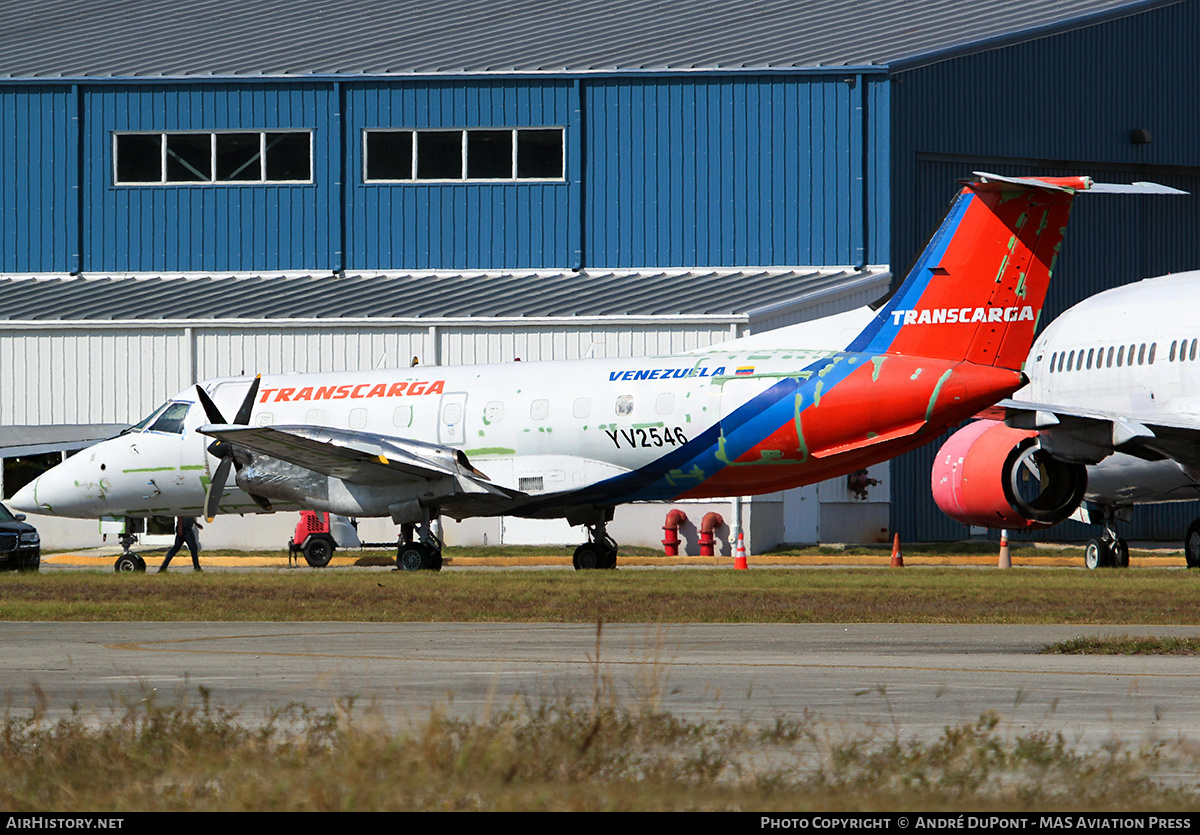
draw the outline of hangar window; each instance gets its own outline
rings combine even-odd
[[[479,129],[365,130],[364,141],[364,182],[460,181],[478,182],[528,180],[560,180],[564,178],[564,128],[489,128]]]
[[[259,132],[212,132],[114,133],[113,138],[114,182],[119,185],[298,182],[312,182],[311,134],[307,132]]]

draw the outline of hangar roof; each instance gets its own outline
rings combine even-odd
[[[0,78],[239,77],[337,75],[420,75],[777,69],[917,65],[958,54],[1037,38],[1187,0],[966,0],[950,4],[942,0],[636,0],[333,0],[316,4],[286,0],[125,0],[113,4],[90,0],[13,0],[0,5]]]
[[[605,317],[738,316],[874,288],[882,293],[891,278],[886,268],[798,268],[699,270],[476,273],[423,272],[406,274],[273,276],[228,276],[0,277],[0,321],[16,322],[168,320],[172,321],[338,319],[452,319],[470,317]]]

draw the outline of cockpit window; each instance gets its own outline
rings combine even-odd
[[[175,402],[170,404],[166,408],[149,427],[149,431],[183,434],[184,421],[190,407],[188,403]]]
[[[141,432],[162,413],[166,406],[164,405],[156,408],[147,416],[137,423],[123,430],[119,435]]]

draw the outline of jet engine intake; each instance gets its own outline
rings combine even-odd
[[[1013,429],[998,421],[979,420],[961,429],[949,438],[938,451],[932,470],[932,490],[934,499],[941,510],[953,519],[966,524],[1014,530],[1045,528],[1067,519],[1083,500],[1087,484],[1087,470],[1083,464],[1067,463],[1055,458],[1039,447],[1037,431]]]

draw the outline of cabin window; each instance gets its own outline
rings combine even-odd
[[[462,418],[462,404],[458,402],[451,402],[446,404],[442,412],[442,420],[443,424],[451,426],[459,423]]]
[[[265,412],[259,412],[256,416],[256,425],[261,427],[273,425],[273,413],[264,411]]]
[[[1197,347],[1198,339],[1193,339],[1190,346],[1189,361],[1193,361],[1196,359]]]
[[[1054,352],[1051,357],[1048,368],[1052,374],[1055,370],[1055,365],[1057,358],[1057,352]]]
[[[1147,358],[1147,364],[1154,364],[1156,352],[1156,347],[1157,343],[1150,343],[1149,350]]]
[[[323,423],[324,417],[323,409],[311,409],[306,414],[306,423],[319,425]]]
[[[1095,349],[1088,349],[1088,352],[1086,362],[1086,368],[1091,371],[1092,368],[1093,360]]]
[[[590,416],[591,408],[591,401],[589,397],[582,397],[576,399],[573,404],[572,414],[576,418],[586,418]]]
[[[412,423],[413,414],[411,405],[402,405],[395,408],[393,415],[393,425],[397,427],[409,427]]]
[[[1073,350],[1069,353],[1066,365],[1066,369],[1068,372],[1072,371],[1074,367],[1075,351]]]
[[[484,424],[492,424],[500,422],[503,418],[504,414],[504,404],[500,401],[491,401],[486,404],[484,411]]]
[[[675,399],[674,394],[670,392],[663,392],[658,395],[656,402],[656,412],[660,415],[668,415],[673,412]]]
[[[367,410],[363,408],[355,408],[350,411],[349,415],[348,424],[351,429],[360,430],[365,428],[367,424]]]
[[[545,420],[548,416],[550,404],[548,400],[544,399],[538,399],[531,402],[530,415],[532,420]]]
[[[1144,364],[1145,357],[1146,353],[1146,344],[1142,343],[1139,347],[1138,352],[1138,357],[1137,361],[1139,366]],[[1132,346],[1131,349],[1132,352]]]
[[[1117,355],[1117,368],[1122,367],[1125,348],[1123,345],[1119,347]]]
[[[626,416],[632,413],[633,409],[633,397],[630,395],[622,395],[617,398],[615,405],[615,413],[619,416]]]
[[[1115,348],[1116,347],[1110,346],[1107,352],[1106,367],[1111,368],[1113,364]]]

